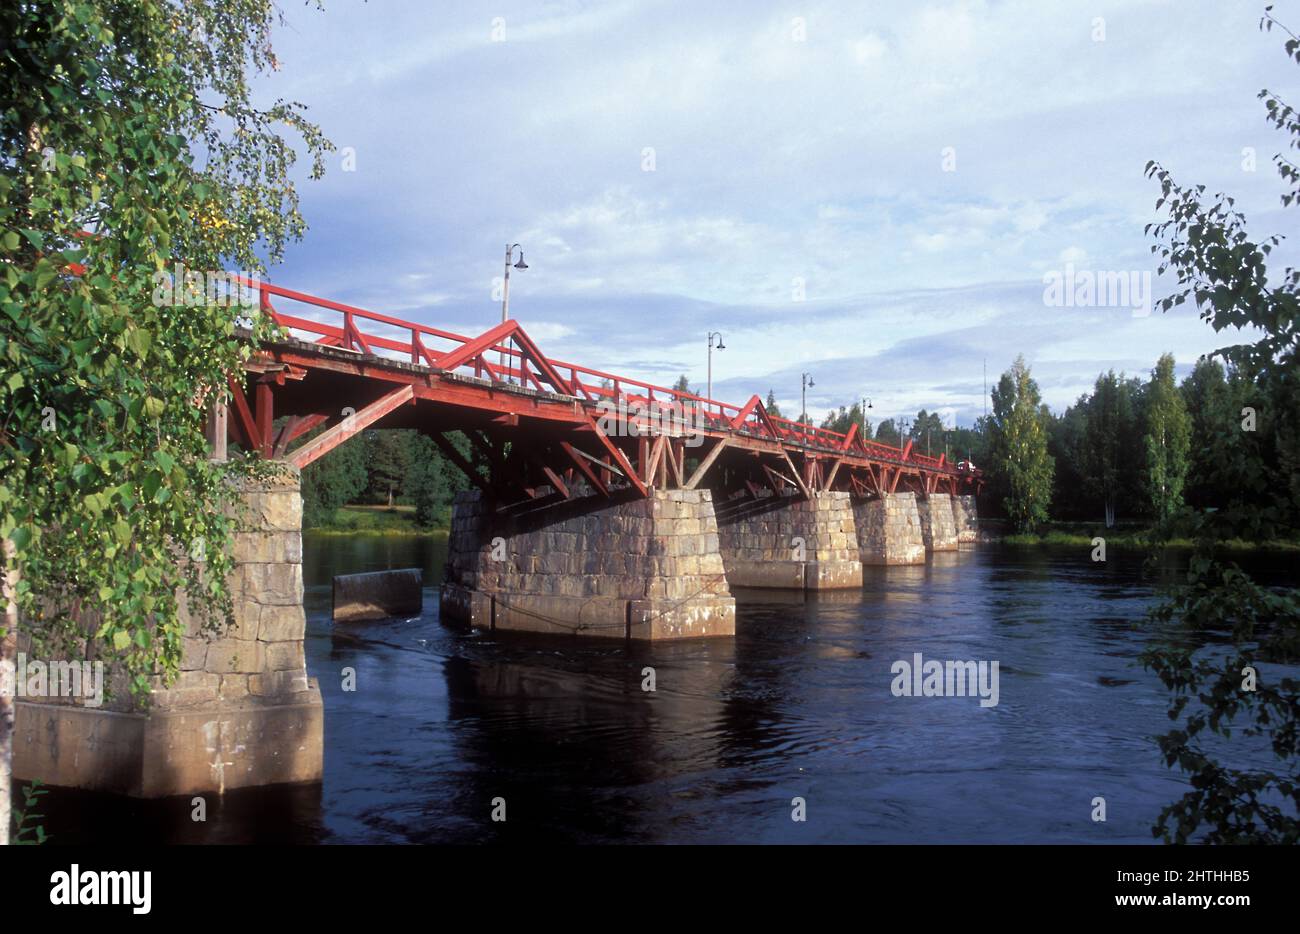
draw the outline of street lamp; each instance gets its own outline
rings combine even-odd
[[[523,252],[519,243],[509,244],[505,255],[503,289],[503,297],[501,321],[503,325],[508,319],[509,289],[511,262],[514,249],[520,248],[520,255],[518,262],[514,263],[514,268],[521,270],[529,268],[524,261]],[[500,353],[500,364],[504,371],[506,364],[506,354],[504,350]]]
[[[716,347],[720,351],[725,349],[721,332],[711,332],[708,333],[708,372],[707,379],[706,398],[711,400],[712,396],[711,355],[714,348],[713,338],[716,336],[718,340]]]
[[[872,408],[872,400],[868,397],[863,397],[861,410],[862,423],[861,427],[863,439],[866,439],[868,427],[866,414],[867,410]]]
[[[802,416],[801,420],[805,427],[808,423],[806,407],[806,389],[815,385],[810,375],[806,373],[802,373],[802,387],[801,391],[802,405]]]

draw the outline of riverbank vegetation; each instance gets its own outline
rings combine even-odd
[[[1003,375],[992,395],[993,412],[969,430],[946,432],[922,411],[905,437],[933,440],[935,432],[985,471],[987,495],[980,500],[981,516],[998,515],[1012,527],[1005,541],[1084,544],[1085,533],[1051,526],[1050,519],[1098,521],[1107,545],[1190,548],[1185,579],[1166,592],[1152,616],[1160,631],[1179,634],[1144,652],[1143,662],[1168,688],[1171,730],[1157,738],[1164,763],[1186,775],[1191,789],[1160,812],[1152,833],[1167,842],[1300,843],[1300,680],[1292,675],[1300,657],[1300,588],[1259,584],[1232,557],[1244,548],[1295,548],[1300,536],[1300,276],[1295,261],[1268,266],[1283,238],[1273,235],[1252,239],[1232,196],[1179,182],[1172,170],[1151,161],[1145,173],[1160,186],[1156,207],[1163,220],[1148,226],[1162,275],[1172,274],[1177,288],[1158,304],[1162,312],[1190,301],[1216,333],[1241,340],[1202,358],[1178,385],[1173,355],[1160,356],[1147,378],[1109,371],[1060,415],[1040,403],[1038,389],[1021,358]],[[1300,111],[1268,89],[1260,92],[1266,122],[1284,136],[1283,151],[1275,156],[1283,209],[1300,209]],[[1240,769],[1223,740],[1267,742],[1276,757],[1275,769]],[[1300,65],[1300,36],[1281,24],[1266,7],[1259,27],[1282,33],[1286,57]],[[842,409],[825,423],[841,430],[864,413]],[[887,421],[876,430],[876,438],[899,444],[900,430]],[[1121,515],[1139,529],[1116,526]]]
[[[7,3],[0,7],[4,67],[0,69],[0,356],[0,539],[5,540],[5,620],[0,633],[0,666],[13,659],[17,628],[53,653],[65,645],[126,668],[135,694],[146,695],[154,677],[177,674],[186,622],[177,605],[183,594],[191,612],[216,624],[231,620],[231,600],[225,588],[231,528],[223,510],[230,475],[262,469],[242,458],[221,465],[209,461],[204,415],[251,350],[234,332],[241,320],[260,336],[269,330],[256,308],[233,307],[228,294],[212,295],[192,284],[225,269],[257,276],[306,230],[292,176],[320,176],[330,144],[293,101],[256,105],[253,76],[278,68],[269,40],[276,9],[268,0],[209,0],[203,3],[131,3],[72,0],[59,4]],[[0,844],[9,832],[11,698],[0,694]],[[312,159],[309,174],[294,170],[299,141]],[[170,278],[182,262],[184,282]]]
[[[1228,194],[1206,195],[1205,186],[1180,184],[1171,169],[1152,161],[1146,172],[1161,188],[1156,206],[1164,219],[1149,228],[1163,273],[1176,275],[1177,291],[1161,303],[1163,310],[1191,300],[1214,330],[1249,338],[1215,352],[1233,376],[1226,388],[1216,389],[1229,413],[1240,403],[1237,422],[1216,431],[1198,469],[1222,498],[1204,507],[1193,503],[1162,518],[1161,535],[1192,537],[1196,542],[1185,579],[1156,608],[1152,618],[1163,628],[1175,623],[1185,638],[1151,646],[1142,659],[1168,689],[1171,730],[1157,738],[1164,761],[1184,774],[1192,787],[1162,811],[1152,832],[1168,842],[1300,843],[1300,682],[1293,669],[1300,661],[1300,587],[1262,585],[1222,551],[1223,542],[1295,537],[1300,527],[1300,275],[1292,261],[1282,273],[1268,268],[1280,236],[1250,237],[1244,217]],[[1273,158],[1284,187],[1280,197],[1283,209],[1300,208],[1300,168],[1288,156],[1300,147],[1300,116],[1284,100],[1263,89],[1264,119],[1283,134],[1285,150]],[[1266,742],[1276,758],[1273,769],[1243,768],[1223,740]],[[1300,37],[1276,21],[1267,7],[1260,28],[1283,32],[1286,57],[1300,65]],[[1211,650],[1201,647],[1208,633],[1229,633],[1230,641]],[[1219,406],[1206,405],[1212,420]]]
[[[302,471],[303,528],[339,532],[396,532],[417,533],[449,528],[452,502],[456,492],[467,484],[463,474],[428,437],[412,429],[364,430]],[[480,456],[461,432],[448,433],[449,442],[477,469],[482,470]]]

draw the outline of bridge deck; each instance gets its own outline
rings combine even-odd
[[[856,424],[845,434],[770,415],[757,395],[740,406],[543,356],[518,321],[507,321],[474,338],[264,283],[246,283],[258,289],[260,308],[283,329],[277,338],[262,343],[246,365],[245,379],[231,381],[230,435],[245,446],[303,467],[367,427],[415,428],[429,435],[478,486],[499,496],[571,498],[579,488],[608,496],[616,489],[715,487],[725,494],[767,487],[781,494],[840,489],[866,496],[903,489],[924,493],[974,490],[981,473],[914,451],[910,442],[901,448],[862,438]],[[448,431],[463,431],[488,469],[486,478],[442,436]],[[293,315],[272,302],[307,307]],[[323,312],[341,317],[341,325],[319,320]]]

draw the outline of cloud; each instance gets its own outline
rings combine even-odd
[[[1199,0],[1178,5],[1097,0],[1085,9],[1021,0],[862,5],[849,2],[702,4],[573,2],[503,3],[499,9],[407,3],[286,7],[287,27],[274,37],[284,67],[258,93],[304,100],[331,139],[356,151],[356,172],[332,163],[323,182],[299,184],[310,232],[271,278],[283,284],[464,333],[480,333],[500,319],[495,291],[506,243],[522,242],[530,268],[511,277],[511,311],[547,351],[572,361],[647,379],[704,381],[707,331],[723,330],[728,350],[714,354],[715,394],[737,402],[773,387],[787,412],[798,406],[798,375],[815,368],[817,411],[872,395],[877,413],[939,410],[965,421],[982,411],[982,367],[987,357],[990,381],[1023,351],[1053,406],[1064,406],[1107,367],[1145,373],[1164,349],[1185,363],[1225,341],[1189,312],[1136,320],[1120,309],[1047,309],[1042,302],[1043,274],[1064,267],[1143,271],[1154,268],[1144,232],[1158,194],[1141,169],[1157,157],[1184,179],[1231,192],[1261,231],[1284,227],[1272,171],[1241,172],[1241,148],[1274,151],[1254,92],[1294,81],[1274,38],[1257,34],[1255,2]],[[1105,42],[1092,38],[1095,17],[1105,19]],[[497,16],[504,18],[504,41],[492,41]],[[955,151],[955,171],[945,171],[945,148]]]

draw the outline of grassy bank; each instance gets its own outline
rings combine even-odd
[[[384,506],[353,506],[342,507],[308,521],[304,519],[304,530],[315,533],[334,534],[432,535],[447,535],[447,525],[425,526],[417,522],[414,507],[399,505],[391,508]]]
[[[1106,528],[1103,524],[1065,523],[1052,523],[1032,533],[1015,533],[995,527],[985,530],[994,540],[1010,545],[1053,545],[1089,547],[1095,537],[1105,538],[1107,548],[1125,548],[1144,549],[1150,546],[1150,528],[1142,526],[1130,526]],[[1226,551],[1274,551],[1291,552],[1300,551],[1300,541],[1277,540],[1260,542],[1240,540],[1231,540],[1220,544]],[[1163,543],[1168,548],[1190,550],[1195,544],[1192,539],[1176,538]]]

